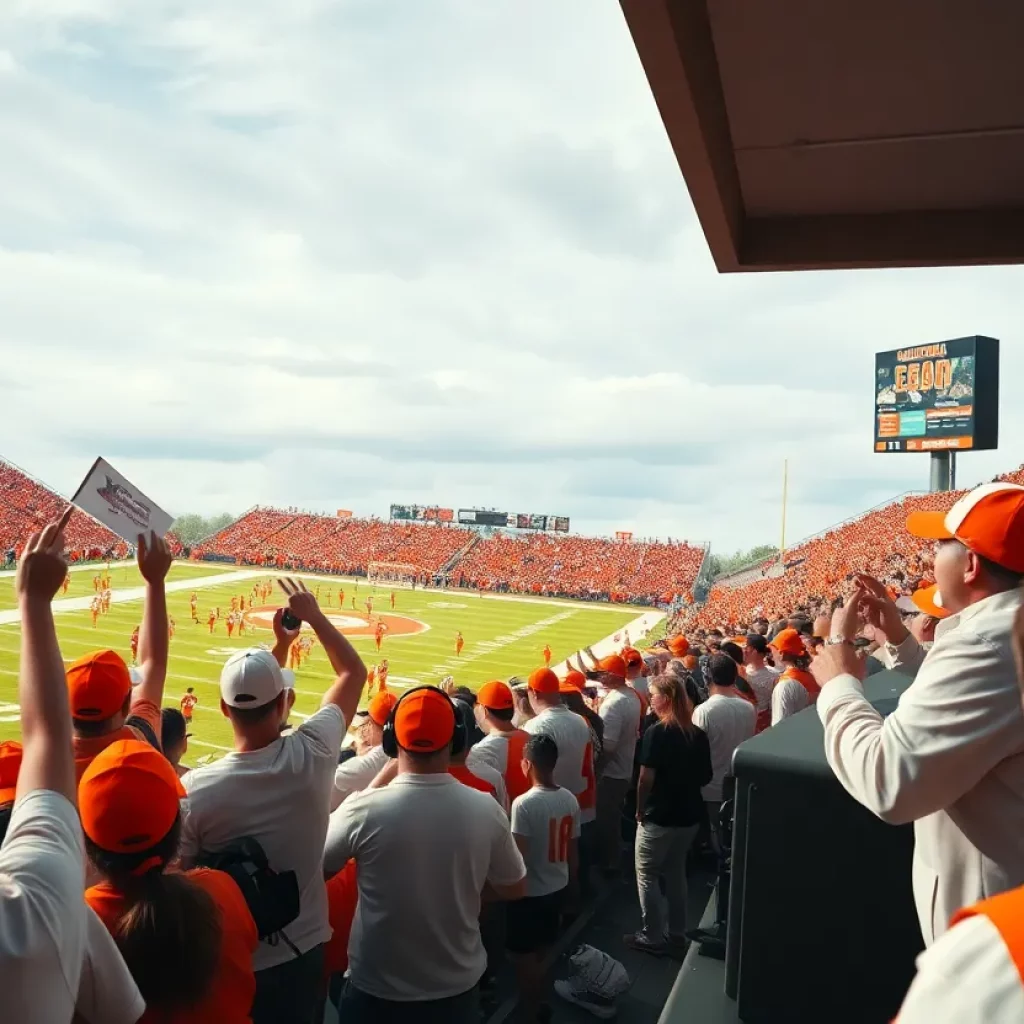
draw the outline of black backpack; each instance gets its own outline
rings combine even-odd
[[[215,853],[202,854],[198,861],[201,866],[225,872],[236,882],[250,910],[260,939],[274,945],[282,938],[298,957],[300,953],[282,930],[299,916],[300,900],[297,878],[295,871],[276,872],[270,868],[265,852],[259,842],[251,837],[244,837],[231,846]]]

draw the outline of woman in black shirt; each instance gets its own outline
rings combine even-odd
[[[670,946],[682,948],[685,944],[687,886],[686,859],[704,814],[701,787],[710,783],[713,774],[707,734],[691,723],[692,706],[682,682],[674,674],[652,678],[649,687],[650,708],[658,720],[644,732],[641,748],[637,803],[637,831],[635,843],[635,862],[643,922],[642,930],[623,938],[628,946],[661,955]],[[661,892],[659,878],[665,878],[665,896]]]

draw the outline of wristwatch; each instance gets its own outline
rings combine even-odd
[[[841,636],[831,636],[824,641],[826,646],[852,645],[853,642]]]

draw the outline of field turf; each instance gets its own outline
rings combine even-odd
[[[457,684],[475,689],[487,679],[526,675],[541,663],[544,644],[551,645],[554,664],[586,645],[618,632],[642,612],[630,607],[478,596],[462,593],[396,588],[396,609],[389,610],[391,587],[374,588],[364,580],[357,583],[325,577],[305,580],[312,591],[321,586],[321,605],[336,612],[338,585],[346,590],[346,616],[365,612],[365,596],[375,593],[375,612],[406,616],[430,627],[412,636],[388,636],[378,657],[372,635],[349,637],[368,665],[387,657],[390,666],[389,685],[396,690],[453,675]],[[230,726],[219,711],[218,682],[221,666],[232,651],[259,643],[273,643],[270,629],[259,629],[229,640],[223,618],[211,636],[206,622],[210,609],[217,606],[226,614],[233,596],[248,595],[255,582],[272,578],[251,570],[236,570],[213,563],[176,563],[168,576],[168,609],[176,623],[164,703],[176,706],[186,686],[193,686],[200,702],[194,713],[188,763],[206,755],[218,756],[231,742]],[[68,595],[58,595],[56,606],[57,633],[66,662],[92,650],[111,647],[130,660],[130,632],[141,622],[142,600],[130,593],[143,584],[136,567],[115,565],[110,570],[115,601],[93,629],[89,608],[60,609],[60,601],[77,598],[87,603],[92,596],[94,569],[72,570]],[[18,737],[17,677],[20,625],[0,623],[0,740]],[[333,677],[324,651],[318,644],[297,672],[294,721],[313,713]],[[0,616],[16,607],[12,575],[0,576]],[[200,624],[192,623],[188,600],[194,588],[198,594]],[[466,643],[460,659],[455,655],[455,631],[461,631]],[[284,604],[283,594],[276,587],[267,605]],[[356,594],[359,613],[351,610],[351,595]],[[330,590],[332,607],[326,607]]]

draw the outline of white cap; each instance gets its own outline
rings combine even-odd
[[[238,708],[252,708],[264,706],[275,699],[285,687],[282,671],[276,660],[270,652],[261,648],[251,648],[234,654],[225,664],[221,674],[220,683],[221,697],[227,705]]]

